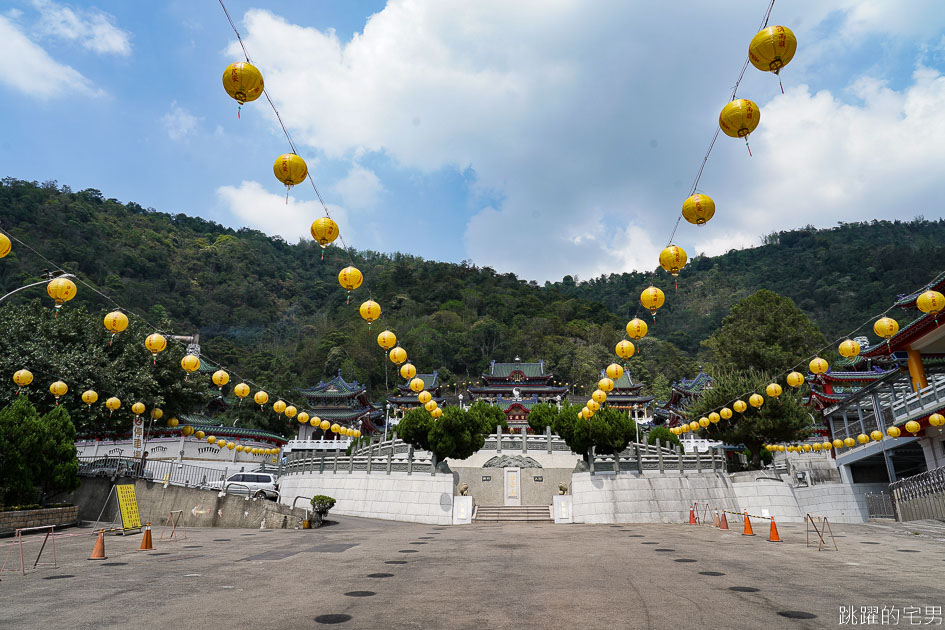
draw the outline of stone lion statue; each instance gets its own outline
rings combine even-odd
[[[467,496],[468,494],[469,487],[468,483],[464,482],[458,488],[458,489],[460,496]]]
[[[568,491],[568,485],[561,482],[558,486],[560,495],[566,495]]]

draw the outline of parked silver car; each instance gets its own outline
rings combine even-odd
[[[222,490],[229,494],[238,494],[251,496],[255,498],[265,498],[278,501],[278,478],[272,473],[257,472],[249,473],[244,472],[232,475],[224,481],[213,482],[209,484],[211,488]]]

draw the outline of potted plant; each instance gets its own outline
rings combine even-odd
[[[334,505],[336,501],[334,498],[324,495],[317,495],[311,498],[311,503],[313,514],[313,527],[317,528],[323,526],[323,519]]]

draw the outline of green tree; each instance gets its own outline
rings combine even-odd
[[[77,452],[75,444],[75,429],[68,412],[63,406],[58,406],[42,416],[41,421],[43,432],[39,449],[36,454],[39,462],[36,471],[34,482],[42,492],[44,500],[58,493],[75,490],[79,486]]]
[[[499,425],[504,429],[508,429],[507,419],[503,411],[499,407],[480,401],[479,401],[469,406],[467,412],[470,416],[478,421],[481,427],[481,431],[486,434],[494,433]]]
[[[440,418],[435,420],[425,409],[419,407],[407,412],[396,428],[398,436],[418,449],[429,451],[436,455],[437,461],[443,461],[449,458],[464,459],[481,449],[484,444],[486,435],[492,432],[505,421],[504,414],[497,408],[481,402],[471,406],[468,411],[456,406],[445,406]]]
[[[396,426],[396,431],[399,437],[409,444],[413,445],[415,449],[431,451],[431,447],[429,437],[434,421],[432,417],[426,410],[421,407],[417,407],[405,413],[404,416]]]
[[[715,365],[721,369],[740,370],[754,369],[778,373],[787,371],[801,360],[811,355],[827,344],[824,336],[807,316],[789,299],[765,288],[735,304],[718,329],[702,344],[712,350]]]
[[[578,416],[580,406],[567,404],[562,406],[553,425],[554,432],[564,439],[573,452],[582,455],[586,462],[588,458],[588,450],[593,446],[596,452],[602,454],[615,454],[624,450],[635,435],[636,427],[625,411],[603,407],[588,421]]]
[[[751,452],[750,466],[754,469],[760,468],[763,445],[767,443],[790,442],[806,439],[812,433],[812,421],[806,408],[801,405],[802,394],[792,388],[784,386],[784,392],[776,399],[766,398],[760,410],[749,406],[744,414],[734,413],[731,419],[722,419],[717,423],[699,431],[702,437],[718,440],[734,446],[743,445]],[[697,418],[726,406],[731,407],[733,401],[738,398],[745,400],[750,392],[762,392],[768,383],[778,380],[772,374],[751,369],[746,371],[729,370],[713,372],[713,387],[694,400],[686,410],[688,418]]]
[[[672,433],[666,426],[656,426],[650,430],[647,436],[647,444],[654,445],[659,438],[661,444],[666,445],[671,443],[681,447],[681,443],[677,436]]]
[[[558,414],[558,410],[556,406],[548,403],[540,403],[532,407],[528,415],[528,423],[531,429],[537,434],[541,434],[545,433],[547,427],[552,426]]]

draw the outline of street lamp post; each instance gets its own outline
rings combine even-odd
[[[50,280],[58,277],[67,278],[75,278],[75,274],[65,273],[59,273],[46,271],[43,275],[44,279],[38,282],[32,283],[18,288],[8,293],[0,298],[0,302],[17,293],[23,290],[41,285],[48,284]]]

